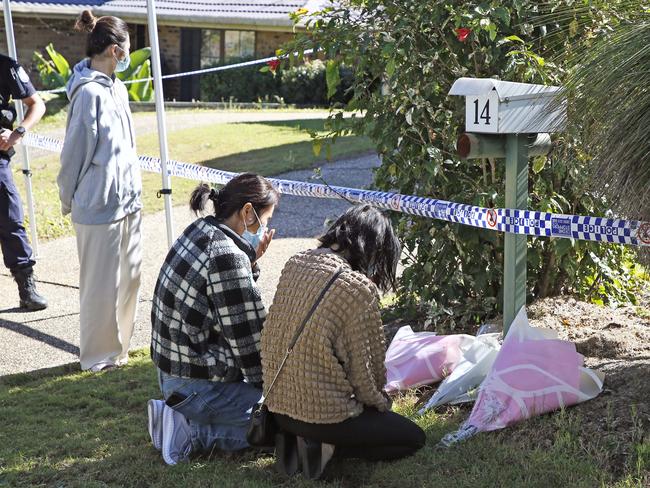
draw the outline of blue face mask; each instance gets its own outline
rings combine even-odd
[[[243,234],[242,233],[242,238],[249,242],[256,251],[258,250],[261,240],[264,236],[268,227],[262,224],[254,209],[252,209],[260,225],[257,232],[255,233],[248,231],[247,226],[244,219],[245,230]]]
[[[117,64],[115,70],[115,72],[123,72],[127,70],[129,68],[130,64],[130,54],[118,46],[118,48],[124,52],[125,52],[125,57],[122,59],[117,59]]]

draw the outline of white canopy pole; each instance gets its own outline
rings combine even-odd
[[[34,202],[32,189],[31,174],[28,150],[27,145],[21,144],[19,145],[22,157],[23,169],[22,171],[24,175],[26,190],[26,196],[31,236],[31,242],[34,258],[38,257],[38,238],[36,226],[36,219],[34,209]],[[3,0],[5,27],[9,56],[14,59],[18,59],[13,28],[10,0]],[[23,104],[21,100],[15,100],[18,123],[22,122],[24,115]]]
[[[149,36],[151,47],[151,57],[153,72],[153,78],[158,130],[161,165],[162,181],[162,188],[161,193],[164,199],[168,245],[171,247],[173,243],[172,205],[170,180],[167,169],[168,152],[164,100],[161,72],[157,22],[154,0],[147,0],[148,26]]]

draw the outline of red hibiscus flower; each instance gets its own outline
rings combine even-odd
[[[465,42],[471,32],[471,29],[465,28],[457,28],[455,30],[457,38],[460,42]]]
[[[280,61],[279,59],[275,59],[267,62],[267,65],[272,73],[275,73],[279,67],[280,65]]]

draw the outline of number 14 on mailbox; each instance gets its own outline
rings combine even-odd
[[[449,94],[466,97],[465,117],[465,133],[459,137],[457,147],[460,156],[464,158],[506,158],[505,204],[507,208],[526,209],[528,204],[528,157],[547,154],[551,147],[549,133],[563,131],[566,121],[566,106],[561,96],[560,87],[508,82],[492,79],[459,78],[453,85]],[[526,304],[526,236],[507,233],[504,240],[504,257],[503,308],[504,332],[506,332],[520,308]]]

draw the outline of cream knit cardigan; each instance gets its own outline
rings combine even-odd
[[[318,249],[301,253],[291,258],[284,267],[274,299],[265,322],[261,340],[263,376],[266,395],[294,333],[301,323],[331,276],[340,268],[345,269],[328,291],[306,326],[267,400],[268,410],[310,423],[337,423],[360,414],[365,406],[374,407],[383,412],[390,408],[382,392],[386,380],[385,359],[385,342],[379,308],[379,296],[376,286],[364,275],[351,269],[346,260],[328,249]]]

